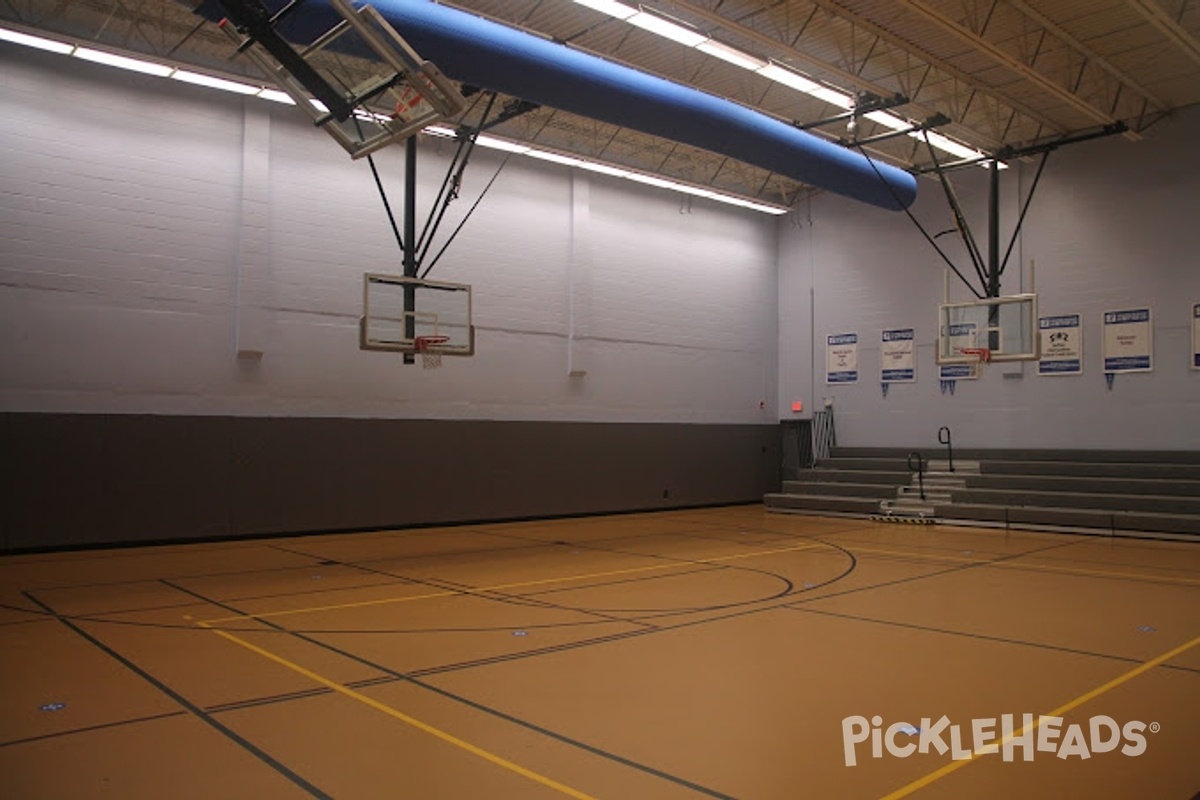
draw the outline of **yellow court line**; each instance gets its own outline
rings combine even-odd
[[[486,592],[611,576],[686,567],[738,559],[811,549],[822,546],[809,543],[798,546],[730,555],[692,561],[663,564],[518,582],[482,587],[469,588],[459,591],[448,591],[339,604],[224,617],[203,620],[209,624],[268,618],[306,613],[357,608],[435,598],[461,595],[467,592]]]
[[[1200,586],[1200,580],[1196,580],[1149,574],[1053,566],[1019,562],[1010,560],[1000,561],[984,558],[965,558],[956,556],[866,548],[855,548],[852,552],[890,555],[910,558],[976,564],[1001,568],[1038,571],[1072,575],[1129,578],[1177,585]]]
[[[592,796],[528,769],[395,709],[383,703],[292,662],[267,650],[244,640],[226,631],[214,628],[202,622],[197,624],[224,638],[334,691],[384,713],[402,722],[516,774],[578,800],[597,800]]]
[[[1190,641],[1146,662],[1074,699],[1042,716],[1033,724],[1016,731],[1000,740],[998,748],[1037,729],[1040,725],[1042,717],[1057,717],[1105,693],[1154,668],[1200,644],[1200,636]],[[960,761],[954,761],[884,796],[881,800],[899,800],[971,763],[980,757],[973,753],[970,757]]]

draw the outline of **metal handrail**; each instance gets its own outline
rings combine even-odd
[[[920,496],[921,501],[926,501],[923,479],[926,463],[920,452],[914,451],[909,453],[907,461],[909,470],[917,473]],[[914,466],[914,457],[917,463]]]
[[[946,426],[942,426],[938,432],[938,437],[939,443],[947,446],[948,462],[948,472],[955,472],[953,459],[952,438],[950,429]]]

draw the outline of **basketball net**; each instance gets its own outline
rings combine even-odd
[[[978,364],[985,364],[990,363],[992,354],[991,349],[982,347],[968,347],[959,349],[960,353],[966,356],[974,356]]]
[[[442,367],[442,353],[437,351],[430,351],[430,347],[444,344],[450,340],[448,336],[434,335],[436,336],[423,336],[414,338],[414,350],[422,356],[422,365],[424,369],[435,369]]]

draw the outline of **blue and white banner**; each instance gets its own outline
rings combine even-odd
[[[1109,373],[1148,371],[1152,370],[1152,354],[1153,350],[1151,312],[1149,308],[1104,312],[1103,354],[1104,372]]]
[[[881,379],[882,383],[903,382],[915,382],[915,330],[911,328],[882,331],[881,350]]]
[[[1038,375],[1078,375],[1082,373],[1082,317],[1078,314],[1039,317],[1040,356],[1038,367]]]
[[[857,346],[858,340],[857,333],[846,333],[827,336],[827,349],[826,358],[827,368],[826,383],[833,384],[856,383],[858,379],[857,356]]]
[[[1192,307],[1192,369],[1200,369],[1200,303],[1195,303]]]
[[[950,325],[947,334],[950,354],[959,354],[963,348],[973,348],[977,346],[976,341],[977,325],[972,322]],[[977,364],[957,364],[939,365],[939,379],[945,381],[977,379],[978,375],[978,369]]]

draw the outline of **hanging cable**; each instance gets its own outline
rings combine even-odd
[[[405,245],[399,229],[397,225],[384,187],[372,155],[368,155],[367,159],[379,194],[396,241],[402,253],[405,252]],[[354,126],[359,137],[363,138],[362,128],[358,117],[352,117]]]
[[[429,251],[434,237],[439,229],[450,202],[458,196],[457,191],[473,150],[479,132],[483,129],[495,103],[498,94],[493,92],[477,126],[468,136],[467,146],[461,162],[453,178],[454,192],[445,194],[445,198],[437,212],[435,221],[432,209],[430,217],[433,222],[427,238],[422,233],[422,240],[418,241],[418,247],[420,251],[417,261],[418,265],[423,263]],[[440,258],[441,251],[437,254]]]
[[[922,130],[922,135],[926,145],[955,220],[957,229],[960,234],[982,286],[987,286],[987,276],[984,270],[983,258],[971,233],[970,228],[962,212],[953,188],[943,170],[928,136],[928,130]]]
[[[1043,154],[1029,192],[1022,209],[1016,226],[1000,267],[1000,275],[1004,272],[1022,227],[1023,222],[1037,188],[1041,176],[1051,150],[1046,150]]]
[[[938,245],[898,196],[880,172],[872,159],[866,154],[862,145],[855,142],[855,146],[871,166],[882,183],[887,187],[898,207],[902,208],[907,216],[947,265],[979,300],[984,298],[963,275]]]
[[[452,178],[459,160],[467,149],[474,143],[460,137],[457,140],[457,147],[448,167],[437,196],[431,206],[430,212],[420,235],[417,240],[416,249],[421,250],[427,234],[431,235],[429,230],[434,218],[434,210],[441,205],[449,187],[453,186],[452,195],[457,198],[458,182],[452,183]],[[484,95],[480,93],[472,102],[468,109],[461,115],[460,119],[468,117],[474,110]]]
[[[503,170],[512,154],[507,152],[495,173],[486,185],[467,213],[435,256],[433,260],[419,276],[423,280],[429,272],[435,265],[459,233]]]
[[[397,225],[378,171],[372,156],[368,154],[367,158],[386,213],[396,241],[401,251],[404,252],[405,245]]]

